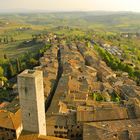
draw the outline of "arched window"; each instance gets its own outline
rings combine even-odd
[[[57,125],[54,126],[57,130],[58,126]]]

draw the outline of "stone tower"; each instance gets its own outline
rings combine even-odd
[[[29,70],[25,70],[25,71],[18,75],[18,87],[20,102],[21,109],[22,115],[23,130],[37,133],[41,135],[46,135],[46,127],[45,110],[44,92],[43,83],[43,75],[41,71]]]

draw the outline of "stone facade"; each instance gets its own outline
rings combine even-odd
[[[24,130],[37,133],[42,135],[46,135],[46,127],[45,112],[44,97],[43,80],[43,75],[41,71],[25,70],[25,71],[21,73],[18,77],[18,87],[20,100],[20,104],[22,113],[22,117],[23,129]]]

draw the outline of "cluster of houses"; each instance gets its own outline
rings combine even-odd
[[[100,46],[108,52],[113,55],[118,57],[123,63],[128,65],[129,66],[133,67],[134,69],[136,67],[134,63],[132,61],[128,60],[127,61],[124,57],[123,59],[123,51],[117,46],[113,46],[109,44],[105,43],[102,43]]]
[[[102,47],[107,51],[113,55],[118,56],[120,59],[121,57],[123,53],[123,52],[119,47],[115,46],[111,46],[110,44],[104,43],[105,44],[101,44],[101,48]]]
[[[140,37],[140,33],[121,33],[121,37],[126,38],[139,38]]]
[[[57,78],[58,64],[57,56],[58,50],[57,46],[53,46],[53,47],[45,52],[43,57],[40,58],[40,66],[34,68],[35,70],[39,70],[43,71],[44,88],[45,93],[44,94],[46,98],[47,99],[51,91],[53,86],[54,86],[56,78]]]
[[[126,76],[119,76],[108,67],[98,56],[94,51],[89,48],[85,48],[84,44],[74,44],[68,45],[64,44],[59,46],[60,51],[61,55],[61,64],[63,68],[63,73],[58,84],[57,88],[50,106],[46,114],[47,132],[51,135],[57,137],[66,138],[74,140],[81,139],[87,140],[94,139],[93,134],[95,135],[95,139],[124,139],[137,139],[140,137],[139,130],[140,127],[139,122],[139,94],[139,88],[134,81],[133,81]],[[105,127],[100,129],[92,124],[96,123],[101,121],[107,125],[111,125],[116,124],[120,122],[125,126],[125,129],[116,125],[116,131],[109,130]],[[95,100],[92,96],[96,95],[97,92],[103,100],[99,101]],[[99,131],[100,133],[103,128],[102,134],[97,132]],[[61,117],[63,121],[59,121]],[[131,87],[131,88],[124,87],[125,86]],[[131,127],[131,129],[127,128]],[[111,124],[109,123],[114,122]],[[130,97],[133,96],[133,98]],[[127,133],[124,132],[127,131]]]
[[[45,117],[46,117],[46,130],[48,137],[44,137],[40,139],[49,139],[49,140],[54,139],[85,140],[131,140],[136,140],[140,139],[140,89],[133,80],[129,79],[129,77],[124,74],[124,75],[113,72],[100,58],[92,48],[85,47],[85,43],[79,43],[71,42],[71,44],[67,44],[62,40],[55,37],[51,42],[53,46],[43,54],[45,55],[40,59],[40,66],[33,68],[36,70],[43,71],[44,93],[45,98],[47,106]],[[0,134],[4,135],[0,138],[5,140],[12,139],[18,139],[18,136],[21,140],[28,139],[39,139],[36,135],[25,135],[25,138],[19,136],[22,129],[22,125],[20,113],[20,107],[18,103],[18,97],[13,101],[13,105],[16,111],[11,111],[11,107],[5,107],[0,113],[0,120],[3,120],[7,116],[9,123],[3,123],[0,121]],[[18,120],[14,126],[13,121]],[[48,102],[51,104],[47,104]],[[13,124],[10,126],[8,125]]]
[[[80,49],[85,47],[79,46],[79,48],[81,52],[87,59],[89,66],[94,67],[98,72],[100,78],[98,79],[103,83],[107,83],[106,90],[111,95],[115,92],[117,96],[121,99],[119,103],[113,102],[108,100],[108,101],[100,103],[98,102],[97,104],[92,101],[88,100],[90,101],[89,107],[91,108],[85,109],[87,108],[83,108],[84,109],[86,113],[91,114],[89,115],[85,114],[85,116],[91,116],[91,117],[87,119],[91,121],[85,121],[86,122],[83,128],[83,139],[91,139],[95,136],[95,139],[121,139],[125,140],[130,139],[139,139],[140,137],[140,132],[139,127],[140,129],[139,120],[139,107],[140,87],[138,87],[134,81],[128,78],[128,76],[120,74],[120,75],[114,72],[108,67],[106,65],[102,60],[98,59],[98,61],[95,61],[97,57],[92,51],[86,55],[86,51],[90,51],[90,48],[82,49]],[[114,124],[120,123],[124,126],[123,127]],[[82,108],[78,108],[81,112],[79,113],[83,113],[81,110]],[[114,89],[113,90],[112,94],[110,89]],[[78,116],[82,116],[84,120],[83,114]],[[115,130],[112,129],[113,125]],[[112,128],[109,131],[108,128]],[[130,127],[131,129],[128,128]]]

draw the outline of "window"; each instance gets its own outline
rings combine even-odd
[[[58,136],[61,138],[63,138],[63,135]]]
[[[9,133],[7,131],[7,136],[9,136]]]
[[[58,134],[58,131],[54,131],[55,134]]]
[[[78,125],[77,128],[80,128]]]
[[[58,127],[56,124],[55,126],[56,130]]]
[[[14,133],[13,132],[13,137],[16,138],[16,134]]]
[[[66,127],[65,125],[64,129],[68,129],[67,125]]]
[[[68,134],[68,132],[64,132],[64,134]]]
[[[82,134],[79,134],[79,137],[82,137]]]
[[[15,133],[15,130],[12,130],[10,131]]]
[[[80,134],[76,133],[76,137],[80,136],[78,135]]]
[[[75,136],[72,134],[71,137],[72,138]]]
[[[26,86],[25,88],[25,94],[29,93],[28,92],[28,90]]]

